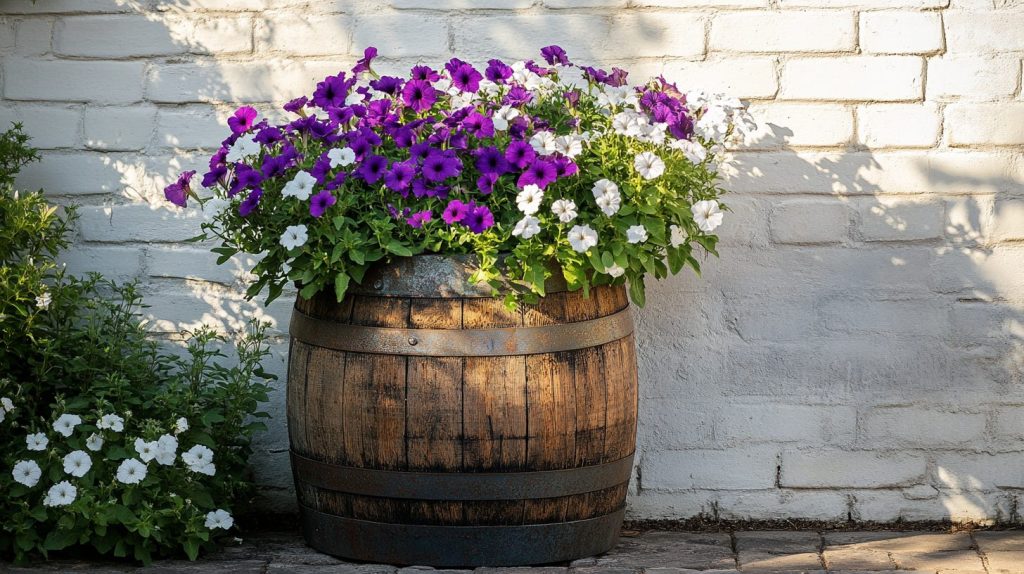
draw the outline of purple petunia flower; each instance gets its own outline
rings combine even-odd
[[[505,105],[518,106],[528,103],[534,98],[531,92],[522,86],[514,85],[505,96],[502,103]]]
[[[484,195],[488,195],[493,192],[493,187],[499,176],[495,174],[483,174],[477,179],[476,183],[479,191]]]
[[[451,177],[457,176],[461,172],[462,166],[462,162],[453,154],[442,152],[438,150],[432,150],[425,159],[422,167],[423,175],[428,181],[439,182]]]
[[[310,200],[310,214],[317,219],[323,216],[327,209],[336,203],[336,199],[330,191],[322,191],[314,195]]]
[[[554,159],[554,163],[556,171],[556,177],[558,178],[572,176],[578,173],[578,165],[571,159],[564,156],[559,156]]]
[[[305,107],[308,102],[308,98],[304,96],[299,97],[291,100],[284,105],[283,108],[285,111],[293,113],[301,113],[301,110]]]
[[[463,63],[451,71],[452,85],[464,92],[476,92],[479,88],[480,81],[484,77],[473,66],[467,63]]]
[[[380,180],[384,175],[387,170],[388,161],[385,157],[376,155],[370,155],[364,159],[362,163],[355,172],[368,183],[373,184]]]
[[[329,76],[317,84],[316,89],[313,94],[312,101],[318,107],[325,110],[335,107],[339,107],[343,105],[352,84],[346,81],[344,72],[340,72],[337,76]]]
[[[403,103],[418,113],[421,113],[431,108],[436,100],[436,91],[427,80],[411,80],[405,84],[402,94]]]
[[[234,134],[239,134],[244,133],[252,127],[258,114],[257,110],[250,106],[242,106],[235,111],[233,116],[229,117],[227,121],[229,126]]]
[[[407,148],[416,143],[416,135],[413,129],[412,129],[407,126],[402,126],[392,132],[392,137],[397,147],[402,148]]]
[[[415,176],[416,171],[413,162],[396,162],[392,165],[392,169],[384,175],[384,183],[391,191],[401,191],[407,189]]]
[[[412,145],[410,148],[410,158],[420,161],[424,161],[433,149],[429,143],[425,142],[420,142]]]
[[[530,165],[536,157],[536,152],[528,142],[520,140],[521,141],[513,141],[506,150],[505,157],[508,163],[520,169],[523,169]]]
[[[246,217],[252,213],[259,204],[263,193],[262,189],[257,187],[251,190],[245,200],[240,203],[238,209],[239,215]]]
[[[253,139],[264,147],[268,147],[272,144],[284,140],[284,134],[278,127],[266,127],[259,130]]]
[[[493,215],[487,206],[479,205],[472,208],[472,210],[463,218],[462,223],[472,231],[478,234],[493,226],[495,222]]]
[[[331,161],[326,152],[320,155],[320,156],[309,171],[310,175],[314,177],[319,184],[324,184],[331,169]]]
[[[254,189],[262,183],[263,179],[261,172],[245,164],[238,164],[235,169],[235,178],[234,182],[228,191],[228,195],[232,197],[242,190],[246,188]]]
[[[533,184],[542,189],[557,179],[557,169],[554,163],[538,158],[537,157],[530,165],[520,176],[517,182],[517,187],[522,188],[529,184]]]
[[[422,228],[424,223],[432,219],[432,212],[429,210],[422,210],[424,211],[417,212],[413,214],[407,219],[407,223],[412,227],[417,229]]]
[[[576,90],[572,90],[564,92],[563,96],[568,104],[571,108],[575,108],[578,104],[580,99],[580,92]]]
[[[498,84],[502,84],[513,75],[514,72],[512,68],[500,60],[496,59],[492,59],[488,61],[488,66],[485,71],[485,75],[488,80]]]
[[[492,119],[478,112],[474,111],[463,120],[462,125],[465,130],[476,137],[481,138],[489,138],[494,136],[495,131]]]
[[[371,62],[376,57],[378,52],[375,47],[370,46],[365,49],[363,58],[358,61],[355,67],[352,68],[353,75],[355,75],[365,71],[369,71],[371,68]]]
[[[552,72],[550,69],[542,67],[538,65],[532,60],[527,60],[529,61],[524,62],[525,67],[530,71],[540,76],[545,76]]]
[[[627,84],[627,80],[628,72],[622,69],[613,66],[612,72],[608,77],[607,83],[614,87],[620,87]]]
[[[391,76],[383,76],[379,78],[371,81],[368,84],[375,90],[386,93],[393,96],[399,92],[404,82],[402,78]]]
[[[569,66],[570,62],[564,49],[556,45],[551,45],[541,49],[541,54],[549,65],[562,64],[560,65]]]
[[[504,174],[508,169],[508,162],[504,154],[495,147],[492,146],[479,149],[476,153],[475,167],[482,173],[497,176]]]
[[[347,172],[341,171],[336,174],[332,180],[324,185],[324,190],[334,190],[339,188],[345,181],[348,176]]]
[[[165,198],[172,203],[183,208],[187,206],[187,197],[190,191],[190,181],[196,172],[194,170],[181,173],[176,182],[167,186],[164,190]]]
[[[441,77],[439,73],[428,66],[423,65],[419,65],[412,68],[411,71],[410,76],[412,80],[419,80],[433,82],[439,81]]]
[[[469,213],[471,209],[471,206],[459,200],[451,200],[448,204],[442,214],[442,218],[448,225],[452,225],[463,220]]]

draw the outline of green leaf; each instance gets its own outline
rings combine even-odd
[[[631,301],[639,307],[643,307],[645,304],[645,288],[642,275],[636,274],[632,274],[629,280],[629,292]]]
[[[350,276],[344,272],[336,274],[335,281],[335,292],[337,301],[340,302],[344,299],[345,294],[348,288],[350,281]]]
[[[300,294],[303,298],[308,300],[314,296],[320,290],[320,286],[311,282],[310,284],[307,284],[301,289]]]
[[[78,539],[78,535],[75,531],[61,530],[54,530],[48,534],[43,544],[43,548],[51,551],[64,549],[76,543]]]
[[[407,247],[397,240],[391,240],[385,247],[388,251],[396,255],[407,257],[413,255],[413,252]]]
[[[193,538],[188,538],[183,544],[183,548],[186,554],[190,561],[193,561],[197,559],[199,550],[199,541]]]
[[[222,413],[218,410],[209,410],[202,415],[201,419],[204,424],[208,426],[217,423],[223,422],[225,418]]]
[[[348,254],[349,258],[354,262],[359,265],[363,265],[366,260],[366,254],[362,251],[358,249],[351,249]]]

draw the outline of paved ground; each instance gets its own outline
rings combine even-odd
[[[563,565],[529,568],[478,568],[475,574],[717,574],[764,573],[862,574],[906,570],[936,574],[1024,574],[1024,531],[992,531],[949,533],[874,531],[826,532],[802,531],[753,531],[721,533],[650,531],[625,533],[619,546],[607,554]],[[402,568],[384,565],[347,563],[309,549],[297,535],[268,533],[256,536],[192,564],[186,561],[163,561],[145,569],[115,564],[53,562],[28,568],[17,568],[0,563],[0,572],[20,573],[59,572],[87,572],[92,574],[143,571],[150,574],[416,574],[432,569],[422,567]],[[446,570],[434,574],[458,574],[470,571]]]

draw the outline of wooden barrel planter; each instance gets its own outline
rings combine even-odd
[[[636,434],[637,372],[633,332],[626,293],[622,287],[593,288],[589,299],[554,284],[539,304],[511,313],[485,289],[469,284],[466,259],[419,255],[371,270],[364,282],[339,304],[331,292],[296,302],[291,325],[287,405],[292,464],[305,536],[310,546],[325,553],[365,561],[442,566],[498,566],[553,563],[608,551],[617,542],[632,465]]]

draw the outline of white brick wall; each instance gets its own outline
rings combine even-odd
[[[707,259],[703,279],[685,275],[649,285],[649,308],[636,311],[642,383],[637,476],[629,503],[632,517],[676,518],[714,512],[726,518],[1007,519],[1019,505],[1024,478],[1024,97],[1020,85],[1024,51],[1024,5],[1019,2],[960,2],[948,0],[303,0],[193,0],[137,2],[114,0],[6,0],[0,9],[0,122],[22,121],[45,154],[18,181],[25,188],[43,187],[56,201],[81,204],[76,246],[65,256],[73,273],[97,269],[119,280],[139,279],[149,297],[154,331],[170,332],[205,321],[231,330],[249,313],[275,319],[279,336],[287,324],[288,295],[267,309],[240,299],[245,267],[239,260],[218,268],[202,247],[181,242],[197,233],[202,216],[165,209],[160,189],[181,169],[199,166],[224,135],[223,120],[243,101],[269,113],[328,74],[350,66],[369,43],[381,49],[381,69],[400,74],[417,62],[436,63],[454,55],[473,60],[533,57],[541,45],[558,42],[577,60],[632,69],[634,78],[663,73],[683,86],[728,92],[749,100],[761,129],[723,173],[729,206],[719,259]],[[275,418],[255,457],[270,509],[292,508],[281,385],[271,407]],[[269,369],[283,375],[287,347],[279,337]]]

